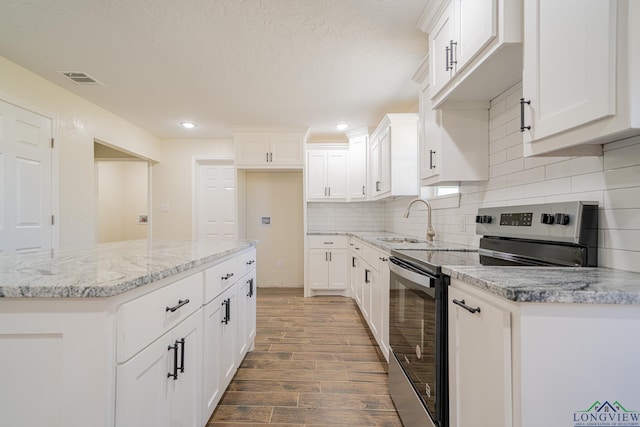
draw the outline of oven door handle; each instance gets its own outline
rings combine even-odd
[[[421,286],[430,288],[434,286],[433,281],[437,278],[429,273],[422,271],[411,265],[395,257],[391,256],[388,260],[389,269],[393,273],[403,278]]]

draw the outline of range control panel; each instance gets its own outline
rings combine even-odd
[[[476,217],[476,234],[491,236],[571,242],[577,243],[580,235],[581,227],[591,227],[594,221],[592,216],[596,216],[595,223],[597,228],[597,202],[560,202],[545,204],[484,208],[480,208]],[[587,215],[589,221],[584,221]]]

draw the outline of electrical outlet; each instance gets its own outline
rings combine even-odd
[[[280,268],[284,268],[284,261],[282,260],[278,260],[277,267]]]

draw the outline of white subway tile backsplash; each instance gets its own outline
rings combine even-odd
[[[624,230],[640,230],[640,209],[602,209],[600,217],[600,228]]]
[[[595,172],[603,171],[603,156],[599,157],[578,157],[555,163],[549,164],[545,166],[546,174],[546,179],[552,179]]]
[[[608,190],[604,191],[604,209],[609,209],[640,208],[640,185],[639,187],[622,189]]]
[[[544,167],[537,167],[539,168],[527,169],[517,172],[512,173],[506,176],[506,181],[508,186],[515,186],[533,183],[543,181],[545,180],[545,171]]]
[[[490,174],[491,178],[499,176],[505,175],[523,170],[523,158],[518,158],[520,159],[515,159],[511,161],[502,163],[494,166],[490,166]]]
[[[571,178],[560,178],[562,179],[549,180],[525,185],[525,197],[530,198],[543,197],[551,195],[566,194],[571,193]]]

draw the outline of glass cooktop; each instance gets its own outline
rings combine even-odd
[[[436,274],[440,274],[440,267],[444,265],[448,265],[471,266],[480,265],[480,260],[478,252],[462,251],[439,251],[417,250],[406,250],[392,250],[391,255],[417,264],[429,271]]]

